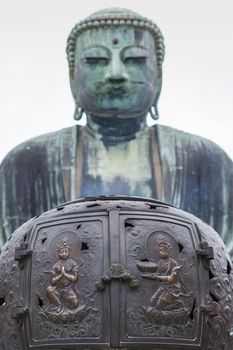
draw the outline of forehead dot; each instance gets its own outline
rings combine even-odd
[[[118,38],[114,38],[112,42],[113,42],[114,45],[117,45],[119,43],[119,39]]]

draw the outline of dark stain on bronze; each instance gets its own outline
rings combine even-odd
[[[143,36],[143,31],[138,29],[135,29],[134,31],[134,35],[136,43],[139,44],[140,44],[141,41]]]

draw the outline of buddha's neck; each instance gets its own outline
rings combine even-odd
[[[142,132],[148,128],[145,116],[136,117],[132,118],[114,118],[103,117],[87,116],[87,121],[86,130],[93,135],[97,136],[98,135],[101,140],[107,145],[113,145],[118,143],[123,142],[129,141],[136,138],[138,132]]]

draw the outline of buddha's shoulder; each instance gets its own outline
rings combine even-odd
[[[154,127],[157,131],[158,137],[162,144],[170,145],[170,148],[174,146],[178,149],[182,149],[187,152],[191,151],[197,153],[205,153],[212,157],[219,156],[228,159],[232,162],[232,161],[223,149],[213,141],[198,135],[197,135],[167,126],[163,125],[155,125]]]
[[[57,153],[63,144],[69,145],[73,140],[77,140],[77,133],[78,127],[74,126],[70,127],[48,133],[41,135],[37,136],[27,140],[13,148],[5,157],[1,165],[2,167],[10,163],[17,161],[22,161],[30,157],[32,161],[36,155],[36,158],[51,155]]]

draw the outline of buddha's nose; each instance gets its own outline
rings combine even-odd
[[[106,81],[110,82],[114,82],[121,83],[126,82],[128,79],[128,75],[125,67],[123,62],[118,54],[113,54],[108,66],[108,68],[105,77]]]

